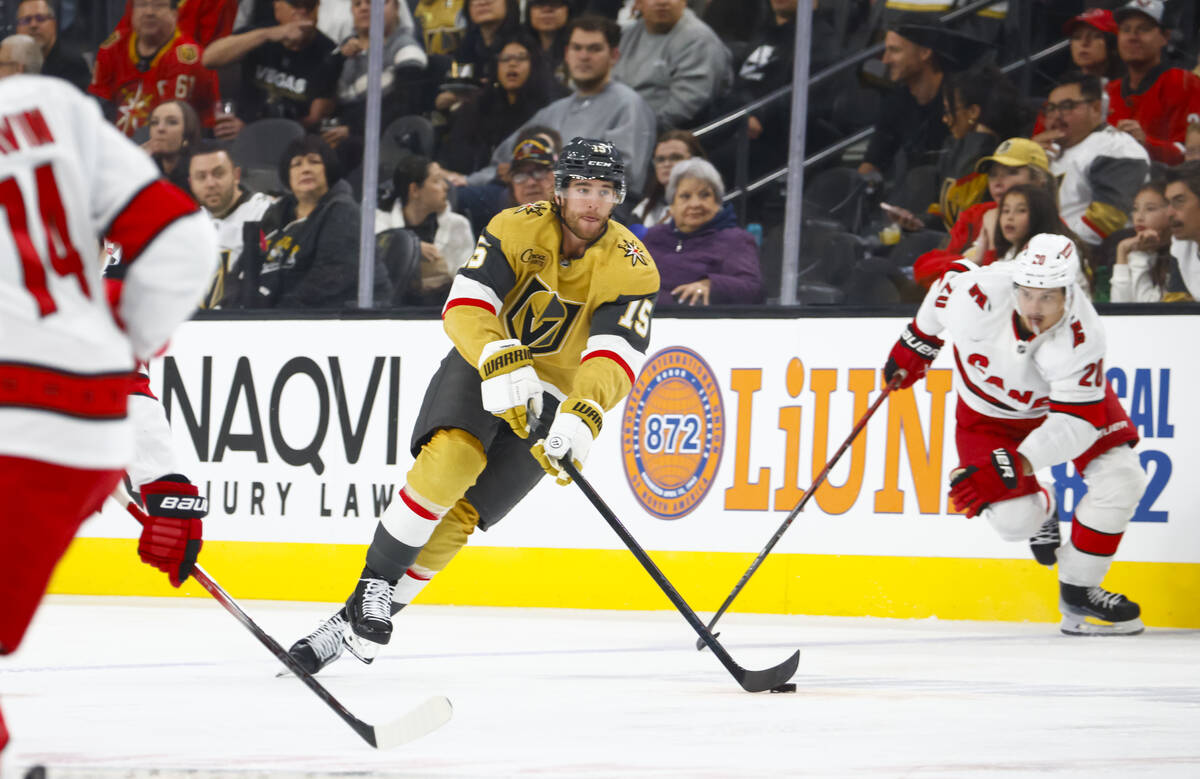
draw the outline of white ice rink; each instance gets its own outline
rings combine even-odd
[[[54,777],[280,777],[643,776],[668,777],[847,776],[930,777],[1051,775],[1057,777],[1200,777],[1200,631],[1154,630],[1134,638],[1067,638],[1053,625],[727,615],[720,627],[725,647],[745,667],[767,667],[802,649],[796,694],[744,693],[710,653],[694,651],[695,635],[678,614],[425,607],[411,607],[398,617],[393,647],[370,668],[347,656],[318,677],[349,709],[370,722],[387,721],[430,695],[445,694],[455,705],[450,723],[421,740],[389,752],[373,751],[296,679],[274,677],[279,665],[216,601],[50,597],[16,656],[0,658],[0,699],[13,736],[0,774],[11,779],[40,764]],[[317,625],[329,606],[245,601],[247,612],[285,645]]]

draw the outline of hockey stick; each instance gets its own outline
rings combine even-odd
[[[710,632],[772,550],[815,492],[824,482],[829,473],[864,428],[869,420],[899,382],[894,376],[875,401],[858,421],[847,438],[818,475],[809,489],[805,492],[763,549],[754,560],[706,626]],[[697,650],[702,651],[707,643],[700,639],[696,644]]]
[[[713,652],[744,689],[750,692],[758,692],[775,689],[788,682],[797,670],[800,654],[798,650],[782,663],[764,670],[748,670],[738,665],[700,620],[695,613],[619,520],[567,457],[562,460],[562,466],[597,510],[601,514],[691,626],[699,635],[701,641],[711,648]]]
[[[237,603],[197,562],[192,569],[192,577],[265,646],[279,660],[362,738],[374,748],[389,749],[417,739],[437,729],[448,721],[452,714],[452,706],[447,698],[440,696],[432,697],[397,719],[382,725],[374,726],[357,718],[295,660],[240,607]],[[148,518],[144,511],[130,496],[123,483],[119,483],[112,496],[136,519],[143,525]]]

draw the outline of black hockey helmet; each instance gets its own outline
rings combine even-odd
[[[564,193],[571,180],[601,180],[611,182],[616,190],[616,204],[623,203],[627,191],[624,163],[620,154],[610,141],[575,137],[561,151],[555,169],[555,188],[558,193]]]

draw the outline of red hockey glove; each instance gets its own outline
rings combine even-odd
[[[1018,486],[1021,466],[1020,457],[1014,450],[998,448],[991,453],[990,463],[981,465],[969,465],[952,475],[950,497],[956,509],[965,512],[969,518],[976,516],[988,505],[1003,499],[1004,495]]]
[[[905,329],[901,336],[893,347],[883,370],[885,381],[889,383],[899,370],[905,370],[905,375],[897,389],[910,387],[926,375],[928,367],[936,357],[944,343],[942,339],[922,333],[914,323],[910,323]]]
[[[167,573],[173,586],[179,587],[191,572],[202,546],[202,519],[208,511],[207,499],[198,495],[198,488],[181,475],[171,474],[141,487],[141,494],[148,518],[144,524],[138,547],[139,556],[142,561]]]

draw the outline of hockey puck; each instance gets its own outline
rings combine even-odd
[[[785,683],[769,690],[770,693],[791,693],[796,692],[797,687],[795,683]]]

